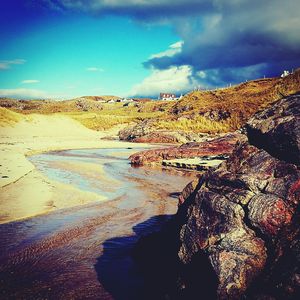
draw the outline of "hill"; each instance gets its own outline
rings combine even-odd
[[[147,98],[144,102],[140,99],[133,102],[123,103],[118,102],[114,103],[107,103],[107,101],[114,99],[119,99],[119,97],[113,96],[87,96],[74,99],[61,101],[47,100],[19,100],[7,98],[0,98],[0,107],[25,115],[32,114],[59,114],[66,115],[78,121],[88,128],[96,130],[105,130],[120,124],[129,124],[133,122],[137,123],[145,119],[157,118],[164,113],[162,112],[170,108],[168,104],[162,101],[151,101]]]
[[[178,131],[200,133],[220,133],[234,131],[244,125],[246,121],[258,111],[263,109],[275,101],[283,97],[300,91],[300,68],[293,73],[283,78],[275,78],[259,79],[242,83],[233,87],[206,91],[193,91],[177,101],[161,101],[146,99],[137,99],[133,102],[123,103],[106,103],[110,100],[117,100],[118,96],[86,96],[70,100],[61,101],[41,100],[18,100],[6,98],[0,98],[0,106],[24,114],[36,113],[41,114],[50,114],[55,113],[67,115],[80,122],[88,128],[96,130],[108,129],[115,125],[136,123],[146,128],[145,132],[166,131]]]
[[[159,120],[157,126],[159,129],[168,129],[173,130],[177,129],[184,130],[191,130],[199,132],[209,132],[232,131],[239,128],[256,112],[265,108],[270,104],[283,97],[300,91],[300,69],[298,69],[292,74],[283,78],[274,78],[260,79],[247,82],[228,88],[205,91],[194,91],[186,95],[180,100],[173,105],[165,116],[165,120]]]

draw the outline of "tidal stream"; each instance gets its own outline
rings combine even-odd
[[[143,277],[131,256],[132,248],[140,236],[158,230],[177,209],[177,195],[193,177],[184,174],[149,168],[132,168],[126,158],[135,151],[131,149],[91,149],[87,150],[72,150],[53,152],[32,156],[30,160],[38,170],[53,180],[73,185],[82,190],[105,196],[107,200],[55,211],[28,219],[0,225],[1,252],[0,257],[0,299],[142,299],[145,292]]]

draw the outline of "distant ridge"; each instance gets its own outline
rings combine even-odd
[[[160,130],[178,131],[200,133],[216,133],[231,132],[241,128],[254,113],[265,108],[277,100],[300,91],[300,68],[284,78],[279,77],[273,78],[258,79],[242,83],[238,85],[226,88],[204,91],[192,91],[176,101],[160,101],[147,98],[135,99],[131,102],[126,103],[113,101],[121,98],[117,96],[105,95],[83,96],[75,99],[59,101],[51,100],[18,100],[6,98],[0,98],[0,106],[24,114],[38,113],[43,114],[62,113],[71,116],[89,128],[98,130],[116,125],[133,123],[138,124],[136,128],[141,128],[148,133]]]

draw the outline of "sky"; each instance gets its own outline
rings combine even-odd
[[[281,1],[277,0],[226,0],[60,0],[0,0],[0,97],[11,97],[29,99],[51,98],[56,99],[65,99],[88,95],[117,95],[123,97],[157,97],[160,92],[171,92],[180,95],[196,88],[212,88],[221,87],[257,78],[278,76],[285,70],[291,70],[300,67],[300,16],[300,1],[290,0]]]

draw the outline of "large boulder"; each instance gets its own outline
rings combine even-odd
[[[297,164],[300,164],[300,93],[286,98],[285,98],[277,102],[268,109],[258,113],[246,123],[247,133],[250,143],[264,149],[272,155],[277,158]]]
[[[119,139],[121,140],[132,141],[145,135],[150,133],[152,131],[152,127],[154,122],[153,120],[146,120],[134,125],[128,126],[120,131],[119,134]]]
[[[275,263],[280,257],[287,242],[288,234],[282,234],[294,226],[293,219],[296,215],[300,192],[300,173],[297,166],[283,162],[269,155],[266,151],[257,148],[247,143],[242,143],[235,150],[231,157],[217,169],[206,173],[191,195],[186,195],[184,199],[181,198],[181,203],[189,202],[184,208],[187,221],[181,226],[180,237],[181,244],[179,252],[180,260],[185,264],[189,264],[198,251],[204,252],[210,261],[218,278],[218,295],[220,299],[238,298],[245,292],[252,282],[265,268],[267,259]]]

